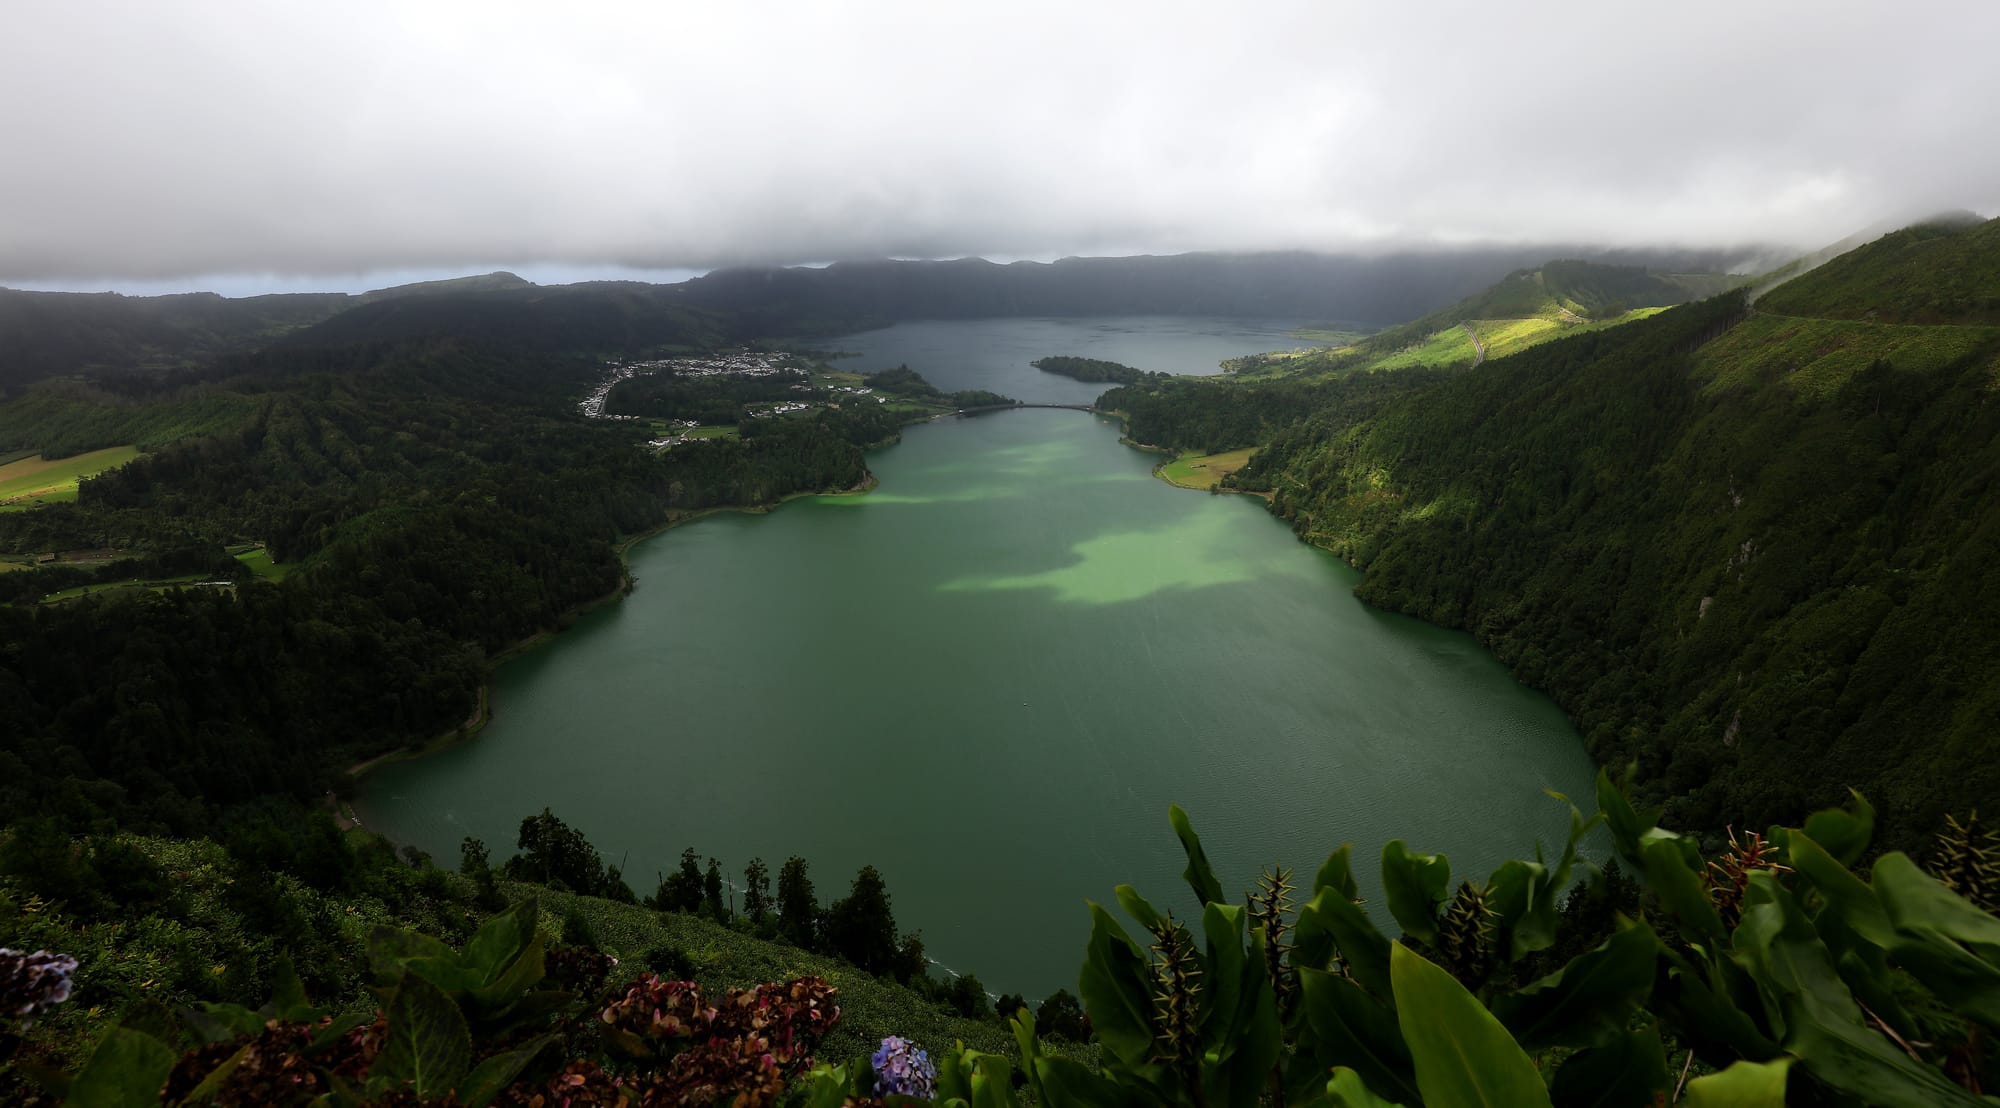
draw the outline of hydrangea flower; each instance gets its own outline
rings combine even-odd
[[[910,1041],[897,1036],[889,1036],[882,1040],[879,1048],[871,1058],[878,1096],[899,1095],[928,1098],[935,1094],[935,1069],[926,1052]]]
[[[73,988],[73,975],[79,965],[75,958],[42,950],[27,954],[8,948],[0,948],[0,1019],[17,1020],[23,1030],[39,1015],[68,1000]]]

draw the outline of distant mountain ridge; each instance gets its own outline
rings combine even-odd
[[[283,294],[230,299],[207,293],[153,297],[0,291],[0,393],[50,376],[180,368],[270,345],[329,345],[410,338],[460,337],[553,351],[606,354],[669,346],[695,347],[770,337],[824,337],[913,319],[1109,315],[1171,315],[1391,321],[1410,318],[1478,290],[1507,273],[1565,253],[1562,248],[1522,246],[1361,257],[1298,253],[1194,254],[999,264],[981,260],[843,262],[824,268],[726,269],[676,285],[601,281],[543,288],[507,272],[399,286],[360,294]],[[1597,253],[1597,257],[1678,269],[1716,268],[1724,255],[1681,252]]]

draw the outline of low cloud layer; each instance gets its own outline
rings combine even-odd
[[[1634,245],[1820,244],[1875,222],[1958,206],[2000,211],[2000,4],[1688,3],[1684,5],[1014,2],[1008,4],[737,2],[722,4],[75,3],[10,4],[0,23],[0,283],[151,280],[198,274],[330,275],[503,265],[664,269],[870,256],[1040,256],[1254,248],[1370,249],[1435,243],[1557,241]]]

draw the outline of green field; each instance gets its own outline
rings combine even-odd
[[[1158,467],[1156,471],[1161,478],[1179,487],[1205,491],[1246,464],[1255,448],[1242,449],[1209,455],[1200,455],[1190,452]]]
[[[48,594],[41,599],[42,604],[57,603],[85,596],[128,590],[145,589],[156,591],[178,586],[184,586],[204,579],[204,575],[190,574],[158,579],[133,579],[79,586]]]
[[[273,561],[267,549],[260,546],[233,555],[237,560],[248,568],[259,578],[275,581],[282,580],[296,568],[296,563],[278,563]]]
[[[54,460],[44,460],[40,455],[14,460],[0,466],[0,510],[21,509],[47,503],[74,501],[79,480],[125,464],[139,456],[139,449],[130,445],[105,449]]]

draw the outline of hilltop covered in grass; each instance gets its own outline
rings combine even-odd
[[[1555,260],[1534,269],[1519,269],[1494,285],[1448,307],[1342,347],[1240,358],[1231,368],[1241,372],[1348,372],[1427,367],[1471,366],[1558,338],[1646,318],[1663,308],[1713,294],[1742,283],[1743,278],[1717,273],[1655,273],[1641,267],[1609,265],[1577,260]]]
[[[1914,324],[2000,324],[2000,219],[1983,221],[1969,214],[1924,223],[1888,234],[1780,285],[1757,300],[1759,310],[1792,315]]]

